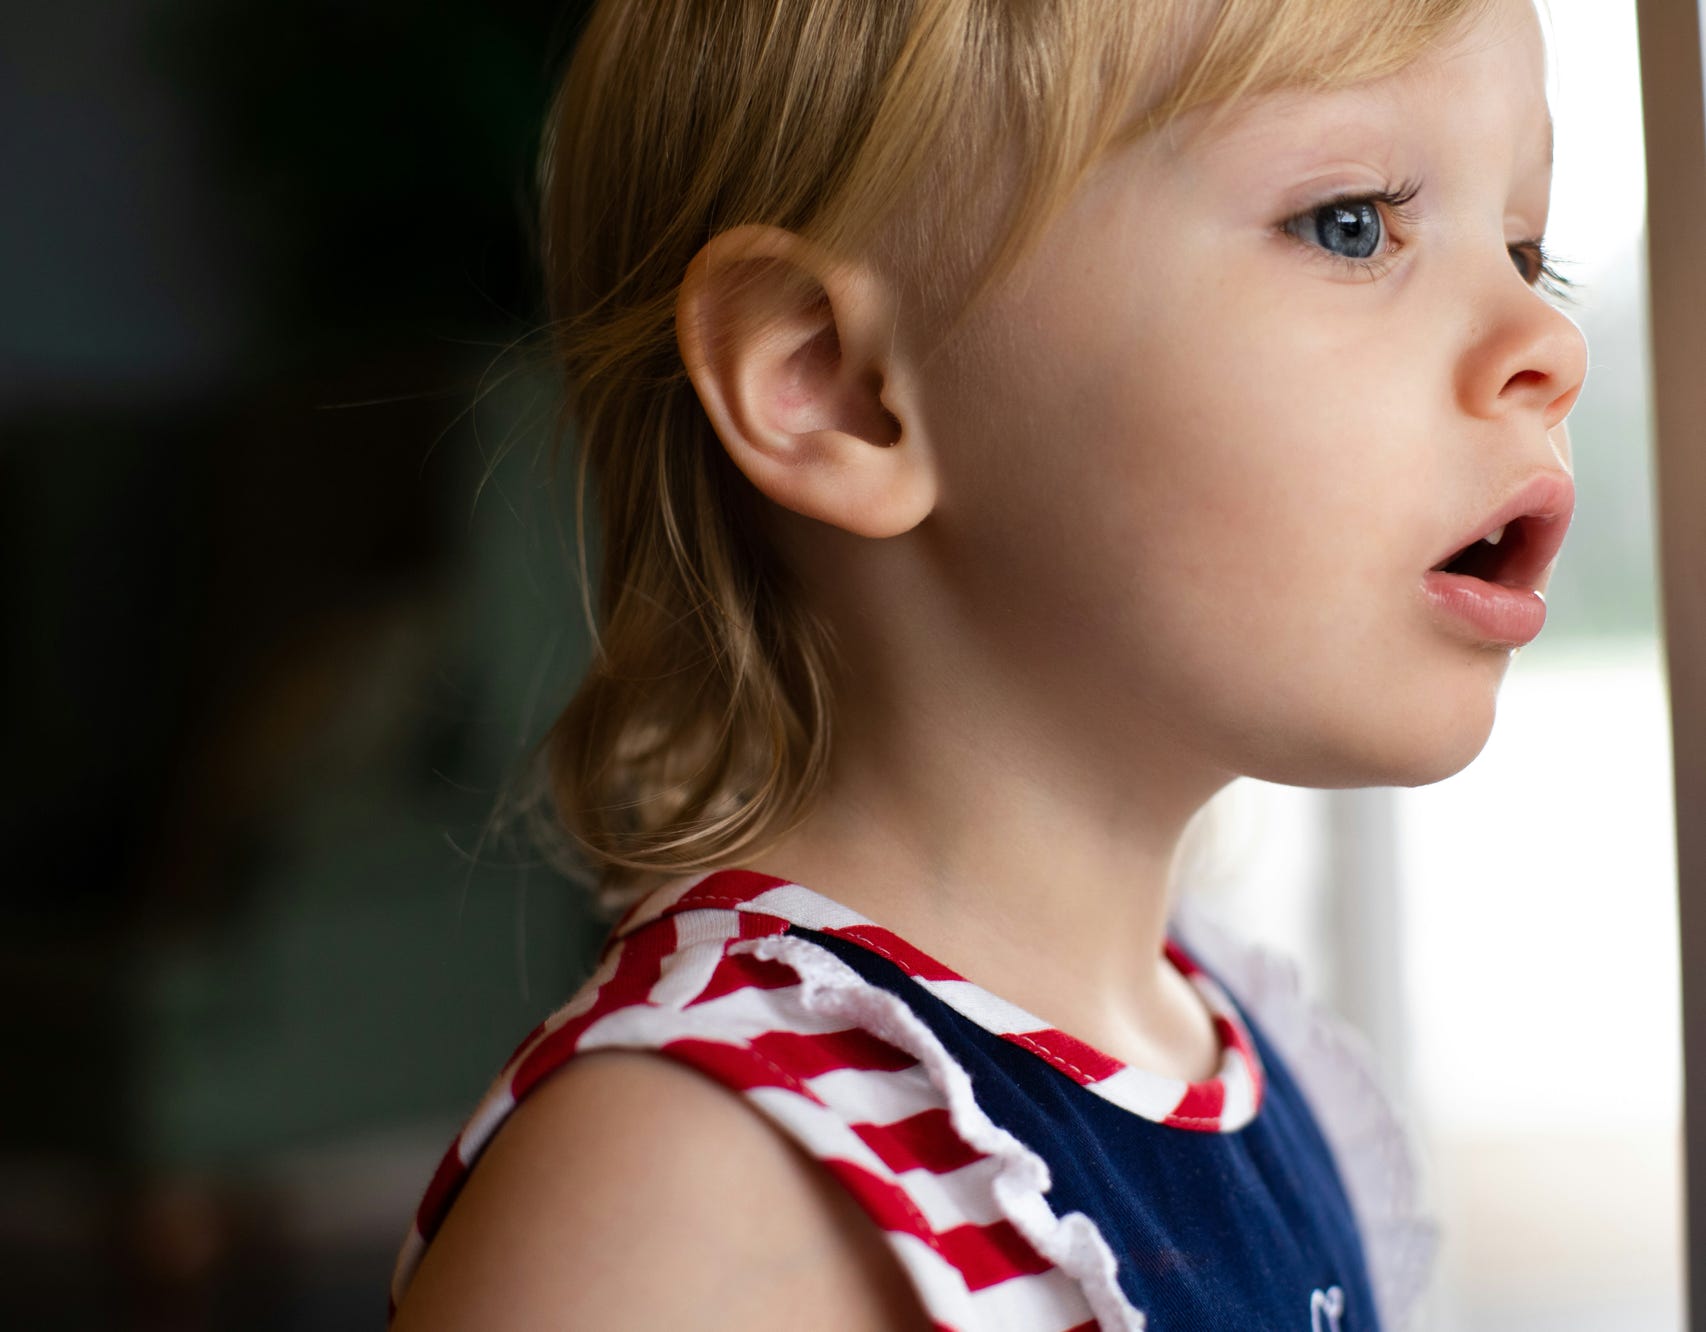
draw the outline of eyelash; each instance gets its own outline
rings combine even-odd
[[[1365,280],[1374,281],[1390,270],[1392,256],[1404,247],[1389,223],[1394,219],[1404,231],[1416,224],[1417,214],[1408,208],[1423,187],[1420,180],[1407,182],[1397,188],[1374,193],[1345,194],[1325,200],[1283,221],[1280,230],[1314,253]],[[1364,260],[1338,254],[1302,239],[1289,229],[1296,223],[1312,219],[1325,208],[1373,203],[1380,210],[1385,246],[1381,254]],[[1522,256],[1521,272],[1529,285],[1555,299],[1570,301],[1573,282],[1558,269],[1556,260],[1547,249],[1542,238],[1532,238],[1508,246],[1513,259]]]

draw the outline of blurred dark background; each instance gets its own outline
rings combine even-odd
[[[570,690],[586,653],[578,600],[540,460],[554,403],[552,379],[517,346],[543,319],[530,228],[532,161],[548,91],[581,15],[573,1],[72,0],[0,11],[0,601],[4,656],[0,1029],[7,1071],[0,1127],[0,1328],[376,1328],[383,1323],[390,1264],[437,1156],[517,1040],[576,986],[598,933],[574,889],[544,869],[519,837],[482,836],[499,794]]]

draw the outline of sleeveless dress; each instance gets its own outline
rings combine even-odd
[[[1436,1251],[1436,1231],[1417,1207],[1411,1144],[1354,1034],[1305,999],[1291,965],[1239,944],[1184,902],[1174,909],[1165,955],[1209,1007],[1222,1048],[1217,1076],[1194,1085],[1123,1064],[971,983],[877,924],[800,885],[742,869],[683,878],[643,899],[612,930],[595,972],[574,998],[525,1039],[439,1165],[400,1254],[391,1290],[392,1313],[481,1151],[527,1092],[581,1050],[648,1049],[690,1065],[734,1090],[824,1165],[880,1227],[935,1327],[953,1332],[1267,1332],[1401,1332],[1412,1318]]]

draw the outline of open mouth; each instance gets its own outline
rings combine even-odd
[[[1477,522],[1478,536],[1461,535],[1454,549],[1433,565],[1422,581],[1427,601],[1451,624],[1483,645],[1509,649],[1525,646],[1540,633],[1546,618],[1545,601],[1539,590],[1558,554],[1574,510],[1574,487],[1566,473],[1548,471],[1535,476]]]
[[[1472,539],[1460,538],[1461,544],[1431,567],[1429,573],[1457,576],[1508,588],[1530,591],[1537,590],[1558,553],[1573,514],[1574,488],[1568,476],[1547,472],[1531,480],[1498,509],[1481,520],[1480,534]]]
[[[1512,571],[1528,562],[1522,557],[1532,543],[1531,519],[1519,518],[1497,528],[1434,567],[1433,571],[1460,575],[1498,584],[1510,583]]]

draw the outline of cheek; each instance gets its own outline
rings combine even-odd
[[[1075,417],[1081,428],[1072,441],[1085,467],[1068,485],[1081,488],[1081,508],[1101,518],[1104,539],[1149,571],[1193,584],[1198,595],[1269,618],[1287,615],[1312,619],[1311,606],[1331,589],[1391,564],[1395,519],[1419,480],[1384,405],[1394,399],[1393,387],[1370,376],[1348,384],[1316,370],[1317,362],[1301,356],[1258,358],[1252,350],[1217,339],[1204,348],[1185,341],[1148,350],[1140,371],[1094,377],[1077,384]]]
[[[1236,318],[1198,303],[1155,333],[1082,293],[1095,315],[1054,338],[1037,315],[1005,325],[1034,332],[966,365],[937,399],[931,425],[946,470],[941,518],[947,559],[985,649],[1066,698],[1096,699],[1108,716],[1164,716],[1231,769],[1276,780],[1319,785],[1432,781],[1466,762],[1484,744],[1500,668],[1483,654],[1443,650],[1419,621],[1416,601],[1441,480],[1418,358],[1333,326]]]
[[[1054,336],[1048,308],[1005,325],[1037,331],[1029,346],[987,345],[939,404],[933,432],[946,432],[947,491],[964,505],[968,540],[982,527],[1001,534],[1001,548],[979,552],[1003,567],[1009,591],[1029,582],[1075,611],[1109,613],[1112,592],[1131,614],[1163,618],[1219,608],[1269,637],[1314,626],[1323,594],[1391,562],[1392,508],[1418,491],[1393,425],[1392,403],[1409,395],[1370,363],[1342,374],[1343,349],[1197,302],[1160,330],[1129,317],[1121,325],[1106,297],[1085,290],[1092,315]]]

